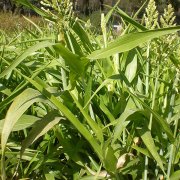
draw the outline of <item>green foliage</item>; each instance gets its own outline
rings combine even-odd
[[[179,49],[180,39],[176,33],[180,28],[173,23],[174,18],[170,4],[162,15],[159,23],[157,19],[158,12],[151,18],[151,8],[156,12],[155,3],[151,1],[146,11],[145,18],[145,26],[137,22],[117,7],[112,8],[109,13],[101,15],[100,32],[92,32],[91,21],[85,22],[75,18],[71,10],[71,3],[67,1],[43,1],[47,7],[49,6],[54,10],[40,9],[30,4],[27,0],[18,1],[33,9],[47,19],[47,23],[42,27],[32,23],[34,27],[33,31],[26,29],[22,32],[17,29],[16,34],[8,38],[3,31],[1,35],[2,43],[0,50],[0,102],[1,162],[1,176],[2,180],[14,178],[15,179],[112,179],[178,179],[180,165],[179,161],[180,155],[179,113],[180,103],[179,89],[180,69]],[[114,12],[122,17],[122,31],[117,38],[109,25]],[[156,20],[156,24],[152,24],[153,20]]]

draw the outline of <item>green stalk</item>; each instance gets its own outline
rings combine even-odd
[[[149,62],[150,64],[149,60],[149,56],[150,46],[150,41],[147,46],[147,54],[146,69],[146,77],[145,86],[146,84],[145,88],[146,86],[145,92],[146,96],[149,92]],[[145,163],[144,176],[144,180],[147,180],[148,168],[148,158],[149,157],[145,156]]]
[[[150,43],[148,43],[147,48],[147,55],[146,68],[146,81],[145,86],[146,84],[145,88],[146,87],[145,91],[146,95],[149,93],[149,62],[150,64],[149,59],[149,55],[150,47]]]
[[[155,85],[152,97],[152,103],[151,108],[153,111],[155,103],[156,95],[158,85],[158,81],[160,66],[158,62],[157,70],[156,74]],[[145,160],[145,167],[144,176],[144,180],[147,180],[148,168],[148,158],[146,155]],[[148,127],[150,131],[152,127],[152,123],[153,115],[151,112],[149,124]]]
[[[65,67],[65,62],[63,58],[62,57],[58,57],[60,58],[60,63],[62,64],[61,70],[62,82],[63,86],[63,90],[66,90],[67,88],[67,79],[66,72],[62,67]],[[61,29],[60,31],[57,38],[58,40],[58,42],[62,42],[64,45],[65,41],[64,37],[64,33]]]
[[[178,69],[177,71],[175,80],[173,84],[173,90],[172,88],[173,93],[171,97],[170,104],[170,110],[169,112],[167,121],[170,122],[171,119],[173,114],[173,108],[175,104],[175,97],[177,93],[176,90],[176,88],[178,85],[180,77],[180,73]],[[167,173],[167,179],[169,179],[171,174],[172,169],[172,165],[174,154],[174,148],[175,148],[173,144],[171,146],[169,159]],[[175,123],[174,135],[174,139],[176,137],[178,126],[178,118]]]
[[[152,96],[152,101],[151,108],[153,111],[155,103],[156,95],[158,84],[158,80],[160,68],[160,66],[159,62],[158,62],[156,74],[155,84]],[[147,49],[147,56],[146,71],[146,94],[148,94],[149,90],[149,67],[150,63],[149,60],[149,56],[150,44],[148,44]],[[147,155],[145,158],[145,165],[144,176],[144,180],[147,180],[148,170],[148,163],[149,161]],[[151,112],[149,124],[148,127],[150,131],[152,127],[152,123],[153,115]]]
[[[154,92],[153,90],[153,95],[152,100],[153,98],[152,102],[151,109],[154,109],[155,102],[157,89],[158,83],[159,73],[160,69],[160,65],[158,64],[156,76],[155,83]],[[153,115],[151,112],[150,119],[150,120],[148,128],[151,130],[152,126],[152,123]]]
[[[155,85],[153,93],[153,97],[152,104],[151,108],[154,109],[155,102],[157,89],[158,83],[159,74],[160,70],[160,65],[158,61],[157,73],[156,74]],[[152,126],[153,115],[151,112],[150,119],[150,120],[148,128],[151,130]],[[156,176],[158,172],[158,167],[156,167],[155,172]]]
[[[6,152],[2,153],[1,162],[1,176],[2,180],[6,180],[6,174],[5,161],[5,153]]]

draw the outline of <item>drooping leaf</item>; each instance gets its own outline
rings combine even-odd
[[[154,38],[156,38],[160,36],[176,32],[179,30],[180,30],[180,26],[175,26],[177,27],[166,28],[155,30],[150,30],[141,32],[125,34],[126,35],[121,36],[118,38],[113,42],[108,45],[108,47],[103,49],[97,50],[93,52],[89,55],[86,57],[89,59],[99,59],[106,58],[114,54],[123,52],[128,51]]]
[[[4,120],[3,129],[2,127],[1,143],[2,155],[2,159],[1,163],[2,171],[1,171],[3,179],[6,177],[5,158],[5,149],[8,138],[14,126],[27,109],[35,102],[44,101],[43,96],[36,90],[29,88],[24,91],[18,96],[16,97],[8,110],[6,116]]]
[[[19,131],[27,128],[32,126],[35,122],[39,120],[40,118],[30,115],[25,115],[25,114],[21,116],[12,129],[12,131]],[[3,126],[4,122],[4,119],[2,120],[0,120],[0,134],[2,131]]]
[[[57,112],[53,111],[49,113],[40,120],[36,122],[36,123],[26,138],[22,143],[21,151],[21,155],[22,157],[23,153],[27,147],[28,147],[35,141],[40,137],[46,133],[47,132],[62,119]]]
[[[72,90],[75,85],[78,78],[82,76],[86,69],[86,67],[89,61],[88,59],[81,57],[76,54],[73,54],[71,51],[66,48],[61,44],[57,44],[53,46],[57,54],[58,54],[64,59],[66,64],[68,65],[70,69],[70,73],[69,78],[71,82]]]
[[[77,118],[61,101],[51,93],[45,89],[39,84],[35,81],[29,78],[24,75],[22,76],[28,81],[42,93],[45,97],[49,99],[49,101],[53,103],[58,109],[60,111],[66,116],[69,120],[77,129],[85,138],[91,145],[92,146],[94,150],[97,154],[100,159],[102,159],[102,151],[100,146],[97,141],[92,135]]]
[[[120,13],[120,15],[124,20],[138,29],[142,31],[143,31],[147,30],[145,26],[144,28],[144,26],[140,24],[127,14],[119,8],[117,6],[116,10],[119,15]],[[143,4],[142,8],[144,6]]]
[[[50,16],[44,11],[30,3],[30,1],[28,0],[18,0],[18,4],[19,3],[27,7],[28,8],[33,10],[38,14],[52,21],[53,21],[53,18]]]
[[[24,91],[18,96],[15,99],[8,110],[8,111],[4,120],[3,129],[2,127],[1,143],[2,151],[4,154],[6,144],[9,136],[14,126],[19,119],[28,108],[35,102],[44,101],[44,99],[42,95],[36,90],[29,88]]]

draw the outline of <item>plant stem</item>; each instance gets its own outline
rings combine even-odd
[[[147,54],[146,69],[146,77],[145,90],[145,94],[148,95],[149,91],[149,62],[150,64],[149,60],[149,56],[150,46],[150,41],[147,45]],[[145,156],[145,165],[144,174],[144,178],[142,179],[147,180],[148,168],[148,158],[149,157]]]
[[[146,68],[146,82],[145,86],[146,88],[145,90],[146,96],[149,92],[149,62],[150,64],[149,59],[149,53],[150,45],[148,42],[147,51],[147,55]]]
[[[175,97],[177,93],[176,90],[176,88],[178,85],[180,77],[180,73],[177,69],[176,77],[175,80],[173,84],[173,93],[171,97],[170,104],[170,113],[169,111],[167,122],[169,123],[172,117],[173,113],[173,108],[175,104]],[[168,180],[171,174],[172,169],[172,165],[174,154],[174,145],[172,144],[171,146],[169,159],[167,173],[167,178]],[[175,125],[174,134],[174,138],[176,137],[178,125],[178,120],[176,120]]]
[[[160,66],[158,63],[157,69],[155,83],[155,85],[153,93],[152,102],[151,109],[154,109],[155,102],[157,89],[158,85],[158,81],[160,68]],[[151,112],[150,119],[150,120],[148,128],[151,130],[152,126],[152,123],[153,115]]]

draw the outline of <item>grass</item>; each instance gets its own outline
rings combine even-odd
[[[23,30],[25,28],[31,29],[32,28],[32,24],[27,21],[21,16],[17,15],[13,15],[10,13],[6,13],[0,12],[0,29],[4,31],[9,34],[18,29]],[[29,17],[30,20],[34,22],[34,23],[38,25],[43,23],[41,18],[39,17],[31,16],[33,17]]]
[[[152,16],[147,13],[142,24],[134,20],[136,16],[130,17],[115,6],[105,15],[100,15],[101,23],[96,32],[89,21],[85,22],[75,18],[68,5],[68,1],[64,1],[59,7],[64,7],[58,9],[54,4],[50,4],[56,11],[41,10],[35,7],[31,7],[49,21],[41,26],[36,23],[32,23],[31,31],[26,27],[23,31],[17,27],[15,33],[9,36],[2,29],[0,38],[2,43],[0,51],[0,112],[1,152],[1,179],[73,179],[77,180],[92,179],[167,179],[174,180],[179,178],[180,170],[180,143],[179,120],[180,114],[179,79],[180,73],[179,44],[180,40],[177,34],[180,27],[173,24],[173,16],[171,7],[167,7],[166,16],[161,17],[161,22],[154,23],[157,17]],[[122,31],[118,38],[111,29],[111,23],[113,12],[122,19]],[[156,10],[155,5],[151,0],[148,6],[150,13],[155,14]],[[25,6],[30,6],[28,2],[23,0]]]

